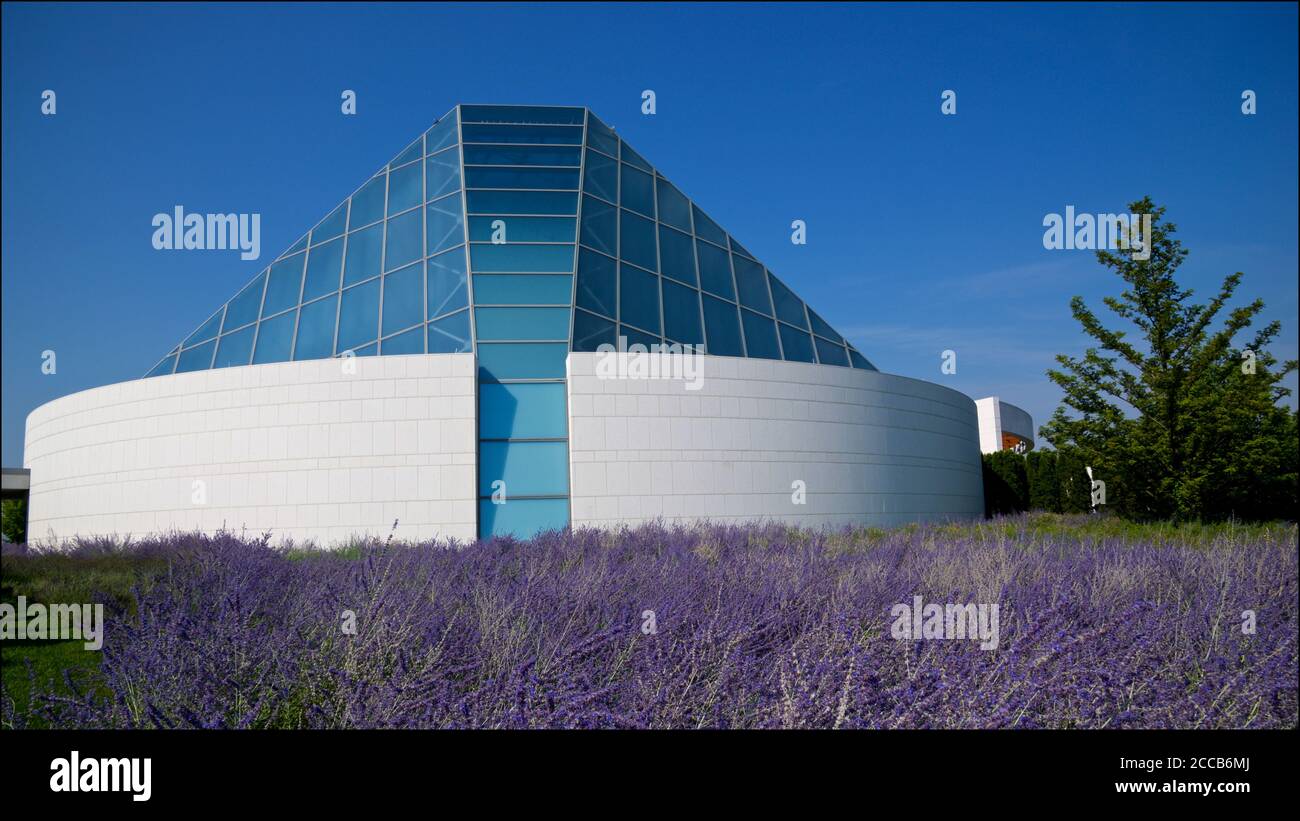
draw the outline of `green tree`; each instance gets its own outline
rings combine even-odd
[[[983,455],[983,467],[986,515],[990,516],[1022,512],[1028,509],[1029,499],[1024,457],[1011,451],[1005,450]]]
[[[5,499],[0,501],[0,533],[6,541],[13,543],[24,543],[26,539],[26,501],[22,499]]]
[[[1261,327],[1239,347],[1235,340],[1246,337],[1265,304],[1259,299],[1229,310],[1216,329],[1215,320],[1233,298],[1243,275],[1239,272],[1226,276],[1218,294],[1205,305],[1192,302],[1193,291],[1180,287],[1174,276],[1188,253],[1174,236],[1176,225],[1162,220],[1165,210],[1146,198],[1130,204],[1130,213],[1151,215],[1151,236],[1144,238],[1149,259],[1138,259],[1138,249],[1097,252],[1099,262],[1119,275],[1127,287],[1118,297],[1108,296],[1102,301],[1117,316],[1135,328],[1140,341],[1130,340],[1129,331],[1108,329],[1078,295],[1071,300],[1072,315],[1095,342],[1080,359],[1058,354],[1059,369],[1049,369],[1048,375],[1065,393],[1061,404],[1040,434],[1060,451],[1068,447],[1106,484],[1107,505],[1128,517],[1141,520],[1158,519],[1272,518],[1294,515],[1299,455],[1296,415],[1278,404],[1290,392],[1279,383],[1298,363],[1280,362],[1266,350],[1281,328],[1276,320]],[[1059,470],[1063,488],[1077,480]]]
[[[1061,512],[1060,490],[1057,474],[1057,454],[1053,451],[1031,451],[1026,456],[1026,471],[1029,491],[1029,509],[1033,510],[1057,513]]]

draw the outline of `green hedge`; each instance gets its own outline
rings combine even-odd
[[[1072,451],[1035,451],[1024,455],[1005,450],[983,455],[985,510],[987,516],[1011,514],[1030,510],[1060,513],[1078,513],[1090,511],[1091,485],[1082,460]]]

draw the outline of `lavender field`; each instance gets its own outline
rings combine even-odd
[[[617,534],[592,531],[457,546],[368,543],[334,553],[277,548],[255,538],[183,536],[119,547],[88,543],[73,548],[79,556],[125,553],[152,567],[127,603],[112,599],[100,664],[71,672],[63,686],[34,694],[26,708],[4,697],[4,726],[277,728],[1262,728],[1295,726],[1297,719],[1297,527],[1137,527],[1106,518],[1034,515],[973,524],[821,533],[768,526],[645,527]],[[998,648],[967,638],[896,638],[895,606],[924,602],[998,605]]]

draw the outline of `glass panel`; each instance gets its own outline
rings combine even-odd
[[[776,311],[776,318],[806,330],[808,325],[804,312],[804,306],[802,302],[796,295],[777,279],[769,274],[772,295]]]
[[[703,289],[730,299],[734,299],[731,270],[728,253],[717,247],[697,239],[696,244],[699,257],[700,276]]]
[[[659,225],[659,239],[661,272],[665,275],[692,285],[697,285],[693,247],[694,243],[690,236],[674,230],[663,225]]]
[[[653,346],[662,344],[662,339],[656,335],[651,335],[625,325],[620,325],[620,335],[626,339],[626,348],[629,349],[634,345],[638,344],[643,346],[649,351]]]
[[[427,226],[426,231],[427,253],[431,255],[460,244],[464,241],[464,232],[460,196],[453,195],[428,204],[427,209]]]
[[[620,203],[623,207],[631,209],[649,217],[654,218],[654,197],[653,178],[649,175],[624,164],[621,167],[621,198]]]
[[[575,241],[576,220],[571,217],[522,217],[475,216],[470,218],[469,233],[471,241],[494,241],[494,234],[500,229],[501,242],[564,242],[571,243]],[[493,224],[499,221],[500,225],[494,228]]]
[[[146,374],[146,378],[163,375],[172,374],[177,359],[176,355],[171,355],[165,358]]]
[[[527,191],[500,191],[476,190],[466,192],[469,213],[499,214],[542,214],[575,215],[577,206],[577,192]]]
[[[839,344],[843,344],[843,338],[827,323],[818,315],[809,308],[808,313],[809,319],[814,333]]]
[[[567,343],[483,343],[478,346],[477,355],[480,379],[487,381],[495,381],[507,379],[543,378],[564,378],[566,373]]]
[[[364,185],[352,198],[351,211],[349,217],[349,230],[354,230],[377,221],[383,217],[384,213],[385,186],[386,178],[381,174]]]
[[[844,347],[818,337],[813,337],[817,351],[818,361],[823,364],[848,366],[849,362],[846,351]]]
[[[257,320],[266,277],[264,272],[241,291],[228,305],[223,323],[223,331],[231,331]]]
[[[471,351],[469,312],[466,310],[429,323],[427,339],[429,353],[455,353]]]
[[[294,360],[305,360],[331,357],[333,352],[334,334],[338,297],[335,295],[304,306],[300,310],[296,341],[294,349]]]
[[[778,323],[784,358],[788,361],[814,362],[813,346],[810,335],[782,323]]]
[[[355,284],[380,274],[384,224],[377,224],[348,235],[343,285]]]
[[[305,249],[308,243],[308,235],[304,235],[289,248],[284,251],[280,256],[280,258],[293,254]]]
[[[692,205],[694,220],[695,235],[723,247],[727,247],[727,236],[723,230],[696,206]]]
[[[188,347],[213,338],[217,335],[222,321],[222,310],[219,309],[194,332],[184,341],[183,346]]]
[[[381,341],[382,355],[394,355],[423,354],[425,343],[425,330],[421,328],[416,328]]]
[[[428,318],[435,318],[463,308],[468,304],[465,257],[464,249],[456,249],[427,260],[427,282]]]
[[[482,441],[479,446],[479,494],[489,496],[494,492],[493,483],[498,480],[505,481],[506,507],[510,505],[512,496],[568,494],[567,442],[504,442]]]
[[[317,244],[341,235],[346,228],[347,212],[348,203],[345,201],[314,228],[311,235],[311,243]]]
[[[625,265],[620,265],[620,319],[646,330],[660,333],[659,308],[659,277]]]
[[[753,255],[737,242],[734,237],[729,237],[731,250],[753,260]]]
[[[423,200],[423,183],[421,166],[416,163],[391,171],[388,196],[388,215],[397,214],[419,205]]]
[[[573,277],[569,275],[487,275],[474,275],[475,304],[483,305],[569,305],[572,298]]]
[[[298,304],[300,295],[304,267],[305,255],[301,254],[277,262],[270,267],[269,279],[261,315],[267,317]]]
[[[454,148],[426,158],[426,189],[425,200],[433,200],[460,189],[460,162],[459,151]]]
[[[479,437],[484,439],[533,438],[562,438],[567,436],[565,384],[559,383],[520,383],[508,384],[486,383],[479,387]]]
[[[512,244],[485,244],[477,243],[470,246],[471,269],[476,272],[562,273],[573,271],[574,246],[570,244],[558,245]]]
[[[671,184],[662,178],[656,178],[656,184],[658,195],[658,219],[663,222],[689,233],[691,229],[690,205],[687,199]]]
[[[576,107],[495,105],[463,105],[461,109],[462,121],[466,123],[477,122],[500,123],[535,123],[569,125],[581,125],[583,121],[584,109]]]
[[[851,348],[849,350],[849,356],[853,367],[861,369],[874,371],[878,369],[859,352]]]
[[[583,197],[581,243],[605,252],[612,256],[616,254],[617,228],[616,207],[588,196]]]
[[[583,127],[557,126],[498,125],[466,124],[461,127],[463,142],[493,143],[556,144],[581,145]]]
[[[675,283],[668,280],[663,280],[664,334],[666,338],[676,342],[692,344],[699,344],[705,342],[701,327],[699,293],[695,290]]]
[[[620,213],[620,258],[653,271],[657,270],[656,241],[654,223],[623,209]]]
[[[594,152],[589,152],[587,156],[583,189],[585,193],[596,195],[612,203],[617,202],[618,190],[618,164],[616,160]]]
[[[465,145],[464,150],[464,162],[468,165],[498,165],[579,166],[581,162],[581,148],[565,146],[510,146],[488,145]]]
[[[635,151],[624,141],[620,141],[621,152],[620,157],[623,162],[628,163],[644,171],[653,173],[653,169],[648,162]]]
[[[741,316],[744,333],[747,355],[752,358],[781,359],[778,345],[775,324],[773,320],[742,309]]]
[[[396,168],[420,158],[423,154],[423,141],[421,137],[399,154],[390,164],[391,167]]]
[[[577,291],[576,301],[579,306],[598,312],[612,318],[616,316],[615,306],[617,288],[616,281],[616,264],[613,259],[586,249],[581,249],[579,257]]]
[[[618,139],[611,129],[593,115],[589,114],[587,132],[587,144],[592,147],[613,157],[618,157]]]
[[[379,280],[372,280],[364,284],[343,291],[339,320],[338,336],[335,353],[340,353],[345,350],[352,349],[374,340],[378,337],[380,293]]]
[[[387,228],[384,270],[391,271],[423,257],[423,238],[421,232],[421,222],[425,216],[418,209],[388,220]]]
[[[383,295],[382,328],[381,335],[386,336],[424,321],[424,266],[419,263],[389,274],[384,278]],[[424,347],[421,341],[421,353]]]
[[[296,312],[291,311],[261,322],[259,326],[253,360],[253,364],[288,361],[290,358],[296,318]]]
[[[771,300],[768,292],[766,272],[762,266],[745,258],[733,255],[732,259],[735,269],[736,284],[739,291],[740,303],[744,306],[772,316]]]
[[[454,110],[446,116],[426,132],[425,139],[425,149],[427,153],[432,154],[455,143],[458,139],[457,130],[456,114]]]
[[[303,294],[303,301],[307,301],[339,289],[341,275],[343,251],[343,239],[337,239],[314,248],[309,251]]]
[[[579,169],[561,168],[544,168],[478,167],[470,166],[465,169],[466,188],[501,189],[578,189]]]
[[[374,356],[378,354],[378,343],[371,343],[360,348],[354,349],[352,352],[355,357],[369,356]],[[419,333],[421,329],[417,329],[413,332]]]
[[[506,308],[475,308],[476,335],[479,340],[568,340],[569,326],[570,317],[568,308],[542,307],[510,307]]]
[[[616,345],[615,326],[613,322],[581,310],[575,312],[573,335],[573,351],[595,352],[601,344]]]
[[[180,354],[175,373],[181,373],[209,369],[216,344],[216,340],[210,340],[202,344],[184,351]]]
[[[504,504],[495,504],[489,500],[479,500],[480,538],[490,538],[496,536],[511,536],[518,539],[529,539],[542,532],[565,529],[568,525],[568,499],[513,499]]]
[[[705,295],[702,300],[707,337],[706,351],[711,354],[722,356],[743,356],[737,307],[733,304]]]
[[[251,356],[255,326],[249,326],[238,331],[220,337],[213,368],[249,365]]]

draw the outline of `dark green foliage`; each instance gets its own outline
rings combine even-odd
[[[5,499],[0,502],[0,531],[5,541],[21,544],[26,542],[27,503],[25,499]]]
[[[1057,475],[1057,454],[1052,451],[1032,451],[1025,456],[1026,472],[1029,490],[1029,510],[1057,513],[1061,512],[1061,495]]]
[[[1040,432],[1062,455],[1058,464],[1065,512],[1087,510],[1088,482],[1078,476],[1086,464],[1106,486],[1107,507],[1139,522],[1167,518],[1178,520],[1265,519],[1295,516],[1300,447],[1295,413],[1279,405],[1288,392],[1279,382],[1298,365],[1295,361],[1279,362],[1267,349],[1280,330],[1280,323],[1273,320],[1239,343],[1264,308],[1261,299],[1227,309],[1242,278],[1240,271],[1226,276],[1218,294],[1206,304],[1191,303],[1192,291],[1180,287],[1173,276],[1188,254],[1174,236],[1176,225],[1162,220],[1165,209],[1144,198],[1128,207],[1133,214],[1151,214],[1150,259],[1138,259],[1134,250],[1098,251],[1098,261],[1123,279],[1127,289],[1102,301],[1118,317],[1133,326],[1126,331],[1107,328],[1078,295],[1071,300],[1072,314],[1095,343],[1081,358],[1057,355],[1061,369],[1047,372],[1064,393],[1062,404]],[[1229,311],[1217,330],[1211,327],[1224,309]],[[1067,472],[1065,452],[1074,449]]]
[[[986,516],[1005,515],[1029,510],[1029,491],[1024,456],[1010,451],[1000,451],[982,456],[984,479]]]

